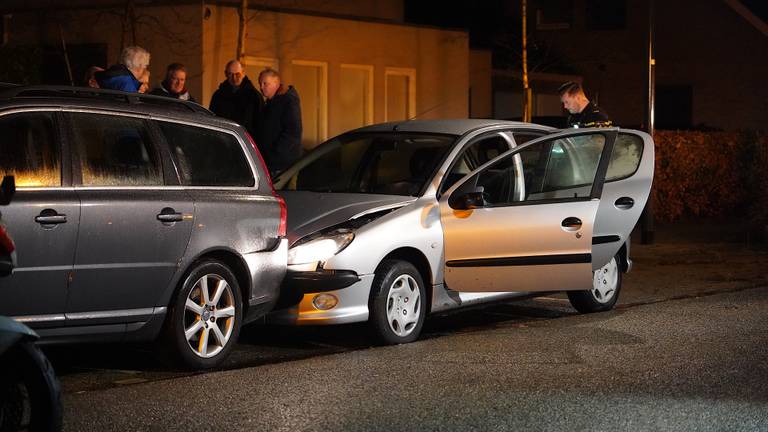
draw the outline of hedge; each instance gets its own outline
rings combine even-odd
[[[654,136],[656,152],[656,168],[653,188],[654,214],[658,220],[671,221],[690,216],[714,217],[721,216],[744,216],[746,221],[755,226],[765,227],[768,221],[768,134],[751,132],[706,132],[684,131],[657,131]]]

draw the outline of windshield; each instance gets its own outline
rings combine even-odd
[[[394,133],[348,134],[335,138],[320,146],[279,177],[277,187],[282,190],[325,192],[365,193],[418,196],[455,141],[455,137],[448,135]]]

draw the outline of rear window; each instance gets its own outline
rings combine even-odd
[[[633,175],[639,167],[643,151],[643,140],[639,137],[635,135],[623,134],[619,134],[616,140],[606,175],[606,182],[619,180],[627,178]]]
[[[255,185],[254,177],[240,142],[232,134],[200,127],[161,121],[158,124],[167,141],[170,151],[175,159],[182,184],[189,186],[229,187],[251,187]]]

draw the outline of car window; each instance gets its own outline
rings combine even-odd
[[[61,185],[60,146],[55,134],[53,114],[41,112],[27,112],[0,116],[0,173],[0,177],[7,175],[14,175],[16,186],[20,188],[29,187],[52,187]]]
[[[532,140],[537,139],[546,134],[542,132],[540,133],[526,131],[522,132],[515,132],[513,134],[517,147],[527,142]]]
[[[643,140],[639,136],[627,134],[619,134],[616,140],[609,165],[607,171],[606,182],[620,180],[631,176],[638,170],[641,159],[643,150]]]
[[[501,206],[523,201],[535,201],[555,199],[568,199],[589,198],[605,142],[605,138],[601,133],[567,138],[548,140],[533,144],[515,154],[504,158],[484,170],[468,181],[469,187],[462,186],[462,190],[469,188],[482,192],[487,206]]]
[[[236,137],[228,133],[205,128],[175,123],[159,121],[158,124],[167,142],[176,162],[182,184],[190,186],[231,187],[251,187],[255,185],[254,177],[242,147]]]
[[[307,156],[303,166],[292,175],[291,179],[283,184],[283,189],[328,192],[369,193],[415,196],[419,194],[455,140],[454,136],[398,133],[387,134],[349,134],[338,137],[320,146]]]
[[[439,193],[443,193],[459,180],[480,166],[497,157],[510,149],[509,143],[500,135],[496,133],[492,135],[483,137],[473,142],[466,147],[456,159],[456,161],[445,178]]]
[[[142,119],[109,115],[74,113],[70,115],[74,139],[80,159],[82,182],[83,186],[151,186],[163,184],[162,168],[159,155],[151,143],[150,136],[145,123]]]

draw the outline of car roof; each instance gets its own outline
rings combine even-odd
[[[538,130],[549,132],[557,130],[556,128],[531,123],[490,119],[440,119],[436,120],[410,120],[377,124],[360,128],[351,132],[385,132],[389,131],[406,132],[438,133],[442,134],[463,135],[471,131],[487,127],[497,126],[514,128],[519,129]]]
[[[160,96],[84,87],[58,86],[21,86],[12,84],[0,83],[0,109],[38,107],[65,107],[79,109],[95,109],[141,115],[155,115],[179,120],[222,127],[231,128],[238,125],[229,120],[216,116],[206,108],[196,103]]]

